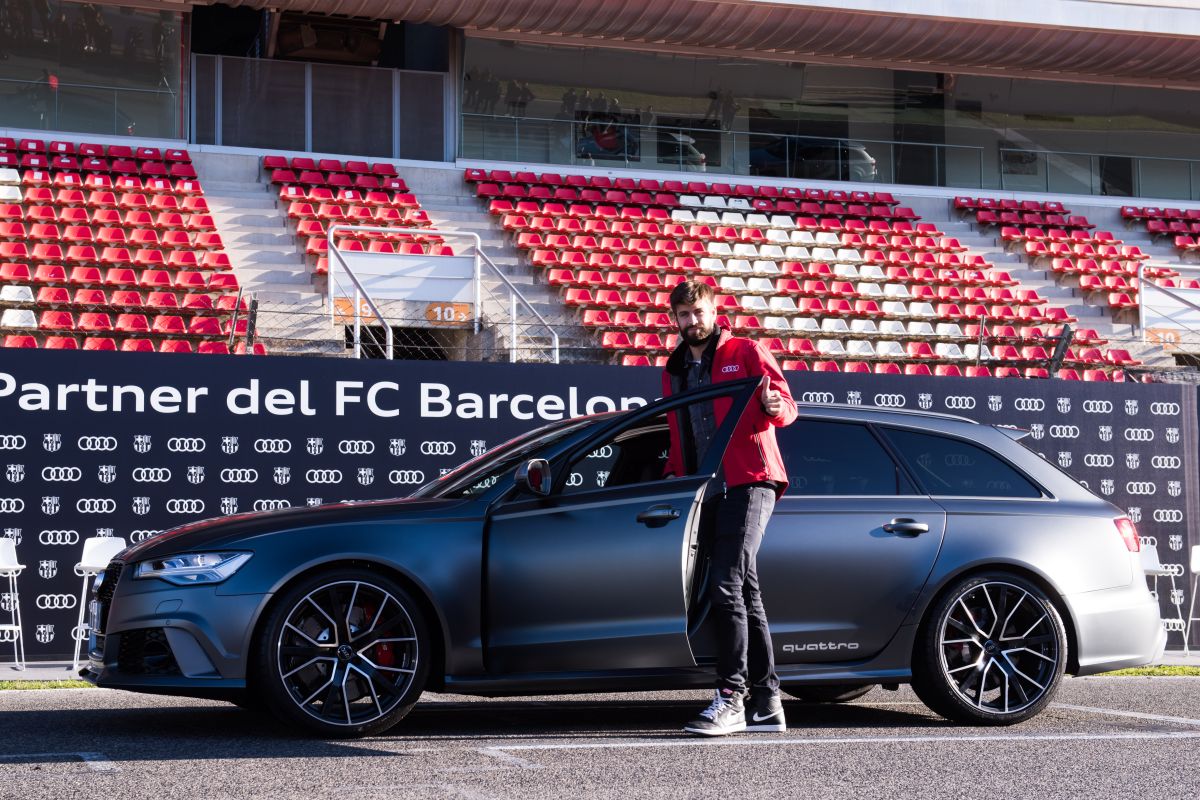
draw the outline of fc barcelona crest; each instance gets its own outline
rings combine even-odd
[[[140,515],[146,515],[151,509],[151,504],[149,496],[135,496],[132,500],[132,509],[135,514]]]
[[[231,455],[237,453],[239,448],[238,436],[223,436],[221,439],[221,446],[223,453]]]
[[[97,477],[100,482],[107,484],[113,483],[116,479],[117,476],[116,465],[99,465],[98,470]]]
[[[238,501],[237,497],[222,497],[220,503],[221,512],[225,515],[229,515],[236,514],[238,510]]]
[[[324,449],[323,438],[321,437],[309,437],[306,441],[306,447],[308,454],[316,456],[322,454]]]
[[[193,465],[188,467],[187,473],[186,473],[188,481],[193,484],[202,484],[205,478],[205,467],[202,465]]]
[[[151,435],[135,435],[133,445],[136,452],[143,454],[149,452],[152,446]]]
[[[56,452],[62,447],[62,436],[58,433],[47,433],[43,435],[43,447],[48,452]]]
[[[61,507],[60,496],[42,496],[41,509],[44,515],[53,515],[58,513]]]
[[[391,455],[396,457],[403,456],[406,451],[406,440],[402,438],[394,438],[389,440],[389,451]]]
[[[6,474],[7,478],[11,483],[19,483],[25,478],[25,468],[24,464],[7,464]]]
[[[287,485],[291,479],[291,468],[287,466],[280,466],[274,468],[273,476],[276,483],[280,485]]]
[[[53,579],[57,574],[57,560],[39,560],[38,572],[41,578],[48,580]]]
[[[53,641],[55,634],[55,624],[37,624],[35,631],[35,636],[37,641],[42,644],[48,644]]]
[[[369,486],[373,484],[375,478],[374,469],[375,468],[369,467],[358,468],[357,474],[359,483],[364,486]]]

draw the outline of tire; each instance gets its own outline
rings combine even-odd
[[[842,703],[849,702],[863,696],[873,689],[874,685],[865,686],[842,684],[820,685],[805,687],[799,687],[787,690],[788,694],[794,698],[803,702],[814,703]]]
[[[921,626],[913,654],[913,689],[921,700],[937,714],[962,724],[999,726],[1020,723],[1038,714],[1050,703],[1061,682],[1068,656],[1064,625],[1058,611],[1043,590],[1024,578],[1001,572],[969,577],[952,586],[931,608]]]
[[[394,726],[409,713],[424,689],[430,657],[430,638],[419,606],[399,584],[381,573],[367,569],[342,569],[309,575],[281,594],[268,613],[255,646],[255,685],[260,688],[266,705],[277,718],[326,738],[352,738],[378,734]]]

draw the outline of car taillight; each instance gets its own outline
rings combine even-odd
[[[1127,517],[1121,517],[1114,520],[1116,527],[1126,546],[1130,552],[1140,552],[1140,539],[1135,524]]]

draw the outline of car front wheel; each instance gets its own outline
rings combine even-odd
[[[950,720],[977,725],[1007,725],[1025,721],[1042,711],[1051,701],[1061,681],[1068,653],[1063,622],[1054,605],[1040,588],[1017,576],[998,573],[967,578],[951,588],[931,610],[921,628],[913,660],[913,689],[929,708]]]
[[[256,648],[257,685],[264,690],[266,704],[276,716],[325,737],[356,737],[379,733],[398,723],[413,708],[424,686],[429,660],[429,638],[419,607],[402,587],[386,576],[368,569],[336,570],[309,577],[285,591],[269,612]]]

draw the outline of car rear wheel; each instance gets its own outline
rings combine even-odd
[[[1041,712],[1051,701],[1061,681],[1068,653],[1063,621],[1052,602],[1040,588],[1017,576],[998,573],[967,578],[950,589],[928,614],[919,635],[913,661],[913,688],[922,701],[935,712],[954,721],[978,725],[1006,725],[1022,722]]]
[[[275,715],[325,737],[355,737],[380,733],[398,723],[413,708],[424,686],[429,662],[429,636],[418,606],[401,586],[382,574],[362,568],[317,574],[287,589],[270,611],[256,647],[257,685],[263,688],[267,705]]]
[[[842,703],[849,702],[865,695],[873,689],[874,685],[864,686],[841,684],[821,685],[788,689],[786,693],[798,700],[811,703]]]

